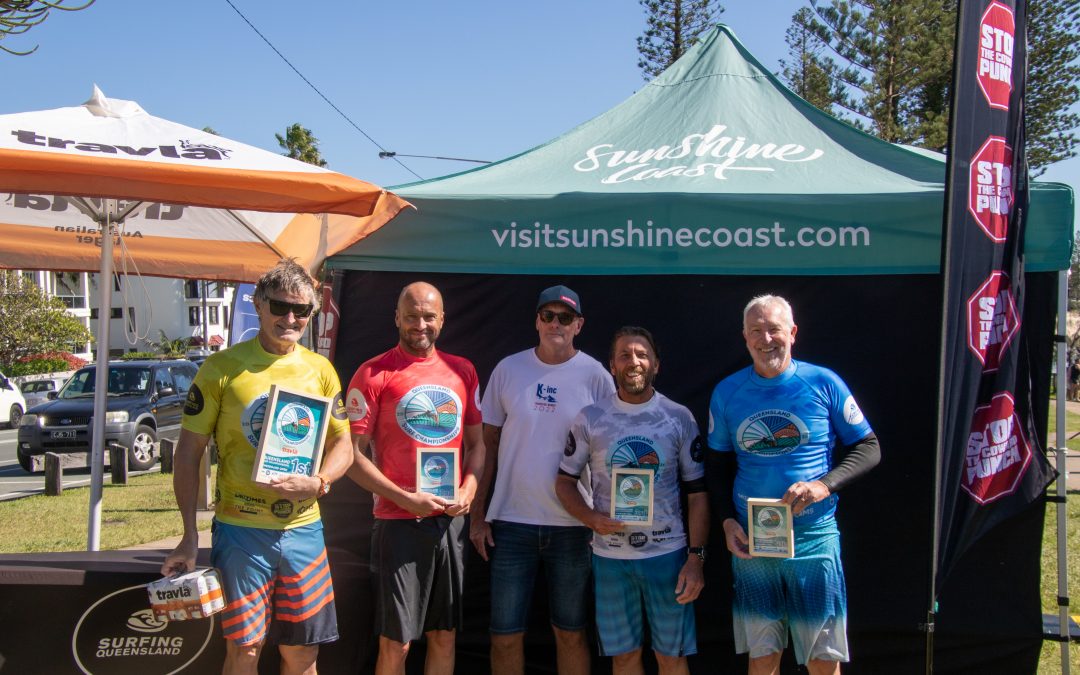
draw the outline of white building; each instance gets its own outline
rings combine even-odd
[[[214,352],[228,344],[228,332],[234,287],[218,282],[204,282],[200,281],[121,275],[114,276],[111,296],[109,354],[114,357],[133,351],[152,351],[147,341],[159,341],[162,330],[169,339],[191,337],[198,346],[204,344],[204,334],[209,335],[209,349]],[[99,308],[97,274],[87,273],[35,271],[25,273],[44,290],[64,302],[69,312],[81,321],[97,339]],[[93,344],[73,346],[75,355],[88,360],[96,358]]]

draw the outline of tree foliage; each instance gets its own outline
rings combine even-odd
[[[953,0],[823,0],[795,13],[786,39],[791,62],[784,62],[783,77],[792,89],[819,107],[887,141],[943,150],[947,143],[948,124],[957,3]],[[1028,161],[1035,176],[1048,165],[1076,155],[1076,128],[1080,123],[1080,116],[1068,110],[1079,100],[1080,46],[1075,37],[1080,26],[1080,0],[1030,0],[1028,5],[1029,69],[1026,104]],[[822,77],[828,78],[828,87],[819,81]]]
[[[92,340],[91,334],[81,322],[66,311],[64,304],[57,298],[49,296],[34,283],[21,274],[7,270],[0,270],[0,366],[7,366],[24,358],[48,352],[65,351],[73,344],[85,343]]]
[[[647,26],[642,36],[637,38],[637,47],[640,57],[638,64],[645,80],[649,80],[660,74],[696,43],[699,36],[714,25],[723,8],[716,0],[638,0],[645,9]]]
[[[37,45],[26,51],[10,49],[3,44],[3,40],[11,36],[24,34],[32,28],[43,23],[53,9],[64,11],[78,11],[89,7],[96,0],[87,0],[82,4],[72,4],[65,0],[0,0],[0,50],[13,55],[24,56],[36,51]]]
[[[1080,30],[1080,0],[1031,0],[1028,5],[1028,49],[1029,73],[1026,102],[1027,156],[1034,176],[1040,175],[1048,165],[1077,155],[1076,127],[1080,126],[1080,115],[1071,111],[1080,99],[1080,42],[1076,39]]]
[[[164,356],[173,357],[181,357],[185,355],[187,350],[191,343],[192,338],[188,337],[174,338],[169,338],[164,330],[159,329],[159,339],[149,339],[143,340],[154,353]]]
[[[322,158],[318,148],[318,140],[311,131],[297,122],[286,128],[286,135],[275,134],[279,145],[287,151],[285,156],[320,167],[327,167],[327,162]]]

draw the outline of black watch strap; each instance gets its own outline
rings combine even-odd
[[[692,546],[688,548],[688,554],[692,555],[696,555],[704,562],[706,559],[706,546],[698,546],[696,547]]]

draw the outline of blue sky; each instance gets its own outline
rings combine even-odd
[[[497,160],[545,142],[616,105],[645,84],[637,65],[635,38],[644,30],[644,12],[636,0],[547,0],[530,4],[500,0],[364,2],[353,0],[300,3],[277,0],[232,0],[236,7],[336,106],[386,149],[400,153]],[[378,158],[378,149],[294,73],[224,0],[100,0],[86,11],[53,13],[44,24],[4,44],[17,49],[40,45],[35,54],[23,58],[0,54],[3,83],[0,114],[82,104],[96,82],[107,96],[138,101],[147,112],[195,127],[211,126],[224,136],[279,152],[274,136],[296,121],[313,130],[330,168],[386,186],[413,181],[416,176],[392,161]],[[728,0],[721,18],[765,65],[776,70],[785,54],[784,34],[791,16],[804,0]],[[415,174],[428,178],[476,166],[454,162],[403,158]],[[1042,178],[1080,186],[1080,158],[1056,164]]]

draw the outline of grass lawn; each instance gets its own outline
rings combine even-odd
[[[1080,491],[1074,490],[1068,493],[1066,524],[1068,583],[1068,593],[1071,601],[1069,611],[1080,623]],[[1044,613],[1058,614],[1056,598],[1058,594],[1057,579],[1057,505],[1048,503],[1043,536],[1041,569],[1042,573],[1042,608]],[[1058,675],[1062,673],[1060,643],[1047,641],[1043,645],[1038,673],[1042,675]],[[1066,437],[1080,431],[1080,415],[1068,411],[1066,415]],[[1071,672],[1080,673],[1080,645],[1074,643],[1069,646]],[[1080,452],[1080,437],[1067,443],[1070,456]],[[1057,441],[1054,432],[1054,422],[1051,418],[1048,445],[1055,445]],[[1053,484],[1048,492],[1055,492]]]
[[[33,496],[0,502],[0,553],[60,552],[86,550],[89,506],[89,487],[65,489],[59,497]],[[119,549],[182,534],[183,528],[172,491],[172,476],[158,473],[130,477],[128,486],[104,484],[99,547],[103,550]],[[200,529],[209,527],[210,522],[200,522]]]

